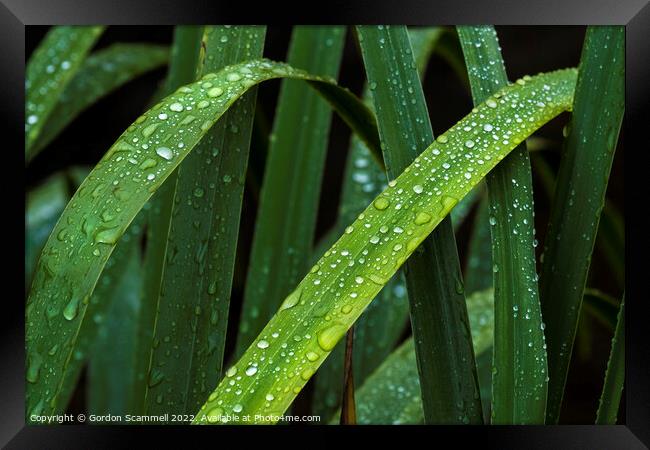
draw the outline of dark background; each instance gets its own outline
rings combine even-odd
[[[164,77],[166,70],[161,69],[141,76],[100,101],[80,115],[48,148],[36,157],[26,172],[27,189],[36,185],[50,174],[73,165],[94,165],[122,132],[137,118]],[[584,26],[496,26],[510,80],[529,74],[578,65],[585,31]],[[593,423],[609,353],[611,334],[595,321],[591,326],[592,338],[585,355],[575,350],[567,384],[561,423]],[[441,57],[434,55],[430,61],[426,77],[423,82],[435,135],[440,134],[462,118],[472,107],[469,90]],[[345,124],[334,115],[324,177],[317,230],[317,238],[326,232],[336,218],[343,172],[350,133]],[[101,37],[96,48],[127,41],[167,44],[171,42],[173,30],[171,26],[111,26]],[[339,82],[357,94],[361,94],[364,78],[362,62],[352,32],[348,33]],[[251,244],[256,208],[256,196],[247,188],[245,193],[239,245],[245,258],[237,262],[237,269],[248,267],[246,259]],[[612,278],[601,254],[596,250],[592,263],[589,285],[620,298],[621,292]],[[271,26],[267,29],[265,57],[284,61],[291,32],[291,27]],[[551,148],[543,154],[555,168],[559,160],[562,127],[566,124],[569,115],[563,114],[536,134],[550,140]],[[608,196],[623,213],[623,132],[621,132],[608,192]],[[536,225],[538,239],[543,242],[550,205],[534,174]],[[259,88],[258,105],[268,117],[272,118],[280,81],[270,81]],[[231,307],[231,323],[236,324],[239,313],[245,270],[236,270]],[[28,26],[26,33],[26,54],[28,58],[49,27]],[[461,262],[464,255],[471,222],[471,216],[457,235]],[[83,379],[70,407],[73,412],[84,410]],[[625,423],[625,395],[619,416],[619,423]],[[254,146],[251,150],[251,159],[264,158]]]

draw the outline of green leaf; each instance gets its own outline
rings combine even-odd
[[[142,213],[147,215],[147,244],[145,250],[141,313],[139,319],[136,355],[140,355],[136,360],[137,379],[135,388],[136,394],[140,399],[136,411],[144,414],[146,410],[146,394],[149,387],[150,369],[154,335],[154,329],[159,306],[159,302],[173,204],[177,178],[177,171],[173,170],[168,178],[147,204],[149,210]],[[175,26],[168,73],[164,84],[152,99],[156,104],[165,96],[184,85],[196,79],[196,69],[198,64],[204,27],[198,26]]]
[[[395,275],[378,295],[355,324],[353,360],[355,385],[361,385],[365,380],[393,350],[404,330],[408,319],[408,304],[403,276],[401,273]],[[387,180],[386,174],[371,156],[370,149],[354,134],[351,138],[346,166],[337,222],[330,232],[319,243],[314,250],[314,261],[330,247],[345,229],[386,186]],[[323,417],[328,417],[337,409],[342,397],[342,387],[341,378],[343,373],[344,347],[342,342],[336,346],[331,355],[319,370],[316,379],[312,401],[312,412]],[[420,74],[424,73],[428,62],[442,31],[439,27],[431,28],[409,29],[414,58]],[[365,103],[371,104],[370,92],[366,85],[363,97]]]
[[[410,338],[389,356],[369,377],[357,392],[357,418],[359,424],[414,424],[423,423],[424,419],[420,381],[418,372],[413,338]],[[468,296],[467,305],[472,335],[473,349],[478,359],[489,351],[492,345],[494,320],[493,301],[493,292],[491,288]]]
[[[343,335],[398,269],[459,201],[502,159],[518,144],[544,124],[571,106],[577,71],[572,68],[534,76],[523,85],[517,84],[507,86],[497,93],[500,101],[492,99],[480,105],[448,131],[439,136],[398,178],[389,182],[388,188],[349,225],[341,238],[328,250],[289,296],[240,360],[230,369],[195,418],[195,423],[219,422],[225,412],[232,415],[227,419],[242,420],[242,414],[263,415],[253,421],[261,423],[273,423],[283,413]],[[507,144],[495,141],[483,127],[488,124],[508,131],[512,136]],[[517,114],[523,119],[521,123],[514,120]],[[471,147],[466,145],[470,139],[475,144]]]
[[[70,198],[67,181],[63,173],[57,173],[29,192],[26,199],[25,224],[25,281],[26,291],[28,290],[38,258],[45,243]]]
[[[625,377],[625,300],[623,297],[619,310],[617,323],[615,333],[612,341],[610,354],[602,393],[597,413],[596,424],[607,424],[612,425],[616,424],[617,416],[621,398]]]
[[[247,277],[235,355],[240,357],[308,267],[314,238],[321,184],[332,114],[328,104],[306,85],[296,80],[284,80],[279,97],[260,197]],[[337,77],[341,60],[345,31],[345,27],[296,26],[293,32],[287,60],[289,64],[315,74],[332,77]]]
[[[465,275],[465,286],[466,292],[471,293],[493,287],[493,276],[492,251],[490,238],[489,207],[488,199],[485,196],[480,202],[474,219],[472,231],[470,236]]]
[[[131,324],[133,316],[115,318],[111,316],[115,305],[121,301],[120,296],[124,294],[127,289],[115,289],[129,281],[124,281],[139,269],[132,267],[131,261],[138,252],[142,235],[144,214],[139,214],[130,226],[111,255],[98,281],[95,289],[87,305],[86,314],[87,319],[83,323],[76,338],[70,341],[71,345],[70,352],[72,356],[69,361],[63,378],[58,401],[62,408],[67,405],[76,387],[82,371],[90,359],[102,351],[102,346],[112,348],[97,335],[108,326],[112,327]],[[88,387],[88,396],[96,396],[95,390],[104,391],[108,384],[115,386],[129,386],[133,381],[128,375],[124,379],[110,380],[102,377],[102,383],[98,385],[91,382]],[[123,356],[131,353],[130,340],[126,340],[120,344],[118,352],[111,350],[109,354],[99,355],[100,364],[109,364],[113,355],[117,354]],[[120,397],[124,399],[139,398],[129,389],[124,389]],[[120,358],[122,365],[118,371],[125,368],[126,362]],[[134,285],[135,291],[128,296],[136,296],[139,292]],[[56,351],[62,351],[59,344]],[[111,367],[105,369],[111,371],[115,369]],[[116,357],[115,366],[119,365]],[[107,337],[109,340],[115,336]],[[103,397],[103,392],[98,395]]]
[[[451,220],[446,217],[406,264],[405,276],[410,306],[411,327],[413,331],[422,391],[426,424],[483,423],[474,356],[472,349],[464,295],[462,277]],[[377,117],[388,177],[394,178],[407,167],[433,139],[433,135],[423,91],[415,65],[406,26],[358,26],[357,31]]]
[[[191,414],[199,408],[207,393],[215,388],[217,379],[205,375],[221,374],[243,190],[257,90],[253,89],[233,105],[179,166],[167,243],[160,296],[158,300],[154,337],[146,396],[146,414],[163,414],[172,408],[178,414]],[[203,40],[204,55],[200,69],[200,75],[217,71],[229,65],[261,57],[264,44],[265,27],[256,26],[206,27]],[[200,86],[207,91],[213,87],[209,80]]]
[[[26,94],[25,117],[25,157],[28,162],[35,154],[33,146],[58,101],[61,94],[80,68],[86,55],[104,30],[103,26],[84,27],[80,26],[61,26],[51,28],[43,40],[31,56],[26,68],[26,79],[25,86]]]
[[[166,63],[168,59],[168,51],[166,47],[146,44],[115,44],[107,48],[97,51],[86,58],[72,80],[67,85],[42,129],[38,138],[31,150],[32,158],[45,147],[67,126],[83,111],[103,97],[142,74],[159,67]]]
[[[487,177],[490,217],[495,297],[495,329],[491,418],[494,424],[544,424],[547,388],[547,365],[542,317],[538,293],[535,254],[532,179],[529,157],[526,148],[522,143]],[[487,102],[490,107],[506,101],[495,92],[508,82],[496,33],[492,26],[467,27],[458,27],[458,32],[465,57],[474,103]],[[502,145],[518,144],[524,141],[509,134],[507,129],[486,122],[487,131],[494,140]],[[551,86],[539,86],[537,107],[543,108],[552,97],[546,95]],[[528,76],[516,82],[524,86],[533,79]],[[525,121],[525,117],[515,116],[515,121]]]
[[[100,299],[108,304],[104,316],[98,316],[95,324],[97,337],[93,343],[88,365],[87,380],[88,410],[90,414],[105,415],[120,415],[133,414],[137,409],[138,398],[135,394],[137,378],[136,359],[137,339],[141,299],[142,270],[138,245],[128,245],[122,259],[121,276],[116,279],[107,280],[106,291],[111,297]],[[139,244],[138,240],[134,239],[132,244]]]
[[[329,80],[311,75],[285,64],[260,59],[228,67],[217,73],[207,74],[199,81],[182,87],[138,118],[116,141],[82,184],[66,208],[44,247],[27,304],[26,347],[28,358],[31,362],[28,366],[27,411],[31,411],[39,404],[43,405],[42,413],[60,411],[65,406],[58,403],[62,379],[70,360],[72,344],[53,355],[48,355],[50,342],[67,342],[73,344],[84,317],[87,304],[98,278],[116,243],[143,206],[224,113],[249,89],[263,81],[285,77],[305,80],[311,83],[334,84]],[[339,92],[327,99],[335,106],[358,101],[349,91],[339,88]],[[364,122],[352,124],[354,129],[368,125]],[[206,89],[201,86],[208,81],[214,86]],[[167,120],[159,119],[162,113],[168,114]],[[345,120],[353,120],[354,116],[344,116]],[[350,111],[349,105],[342,108]]]
[[[549,388],[547,422],[552,425],[558,421],[568,369],[592,253],[604,202],[608,179],[624,111],[624,73],[625,63],[624,50],[625,32],[622,26],[588,27],[584,44],[570,127],[560,165],[548,230],[544,244],[544,258],[540,278],[540,292],[547,334],[549,362]]]
[[[620,288],[624,288],[625,282],[625,231],[624,220],[622,215],[613,202],[606,200],[599,224],[596,244],[603,252],[615,278]]]

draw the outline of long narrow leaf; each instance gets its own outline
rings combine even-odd
[[[616,422],[625,376],[625,299],[623,298],[620,306],[616,328],[612,343],[604,384],[597,413],[596,424],[605,424],[614,425]]]
[[[72,79],[81,66],[86,55],[104,30],[103,26],[84,27],[80,26],[59,26],[51,29],[31,56],[26,68],[26,80],[25,85],[26,95],[25,118],[25,157],[27,162],[35,156],[33,147],[45,123],[52,112],[61,94]]]
[[[624,70],[625,66],[624,47],[624,28],[620,26],[588,27],[583,49],[570,129],[560,165],[549,227],[544,244],[544,260],[541,273],[540,288],[544,317],[547,324],[547,331],[550,377],[547,422],[552,424],[558,421],[581,305],[608,181],[624,110]]]
[[[69,364],[72,348],[85,314],[88,301],[102,270],[116,243],[139,211],[207,132],[246,91],[263,81],[280,78],[302,79],[315,86],[321,85],[337,87],[320,91],[354,130],[363,129],[370,135],[372,115],[353,94],[335,85],[333,81],[314,76],[285,64],[259,60],[227,67],[218,73],[207,74],[200,80],[180,88],[137,119],[116,141],[82,184],[66,208],[43,249],[27,304],[26,336],[29,382],[27,393],[28,412],[38,404],[44,404],[43,412],[60,411],[64,406],[58,403],[63,376]],[[71,343],[54,355],[48,355],[51,341]],[[159,117],[163,112],[169,116],[164,120]],[[203,87],[207,81],[213,85],[208,88]],[[350,111],[362,111],[357,116]],[[143,330],[152,329],[142,325]]]
[[[517,84],[506,87],[496,94],[500,101],[490,100],[480,105],[448,131],[439,136],[398,178],[389,182],[388,188],[347,227],[344,234],[322,257],[281,305],[280,309],[237,363],[227,371],[226,375],[196,416],[194,423],[223,423],[224,419],[241,422],[246,413],[257,423],[275,423],[340,339],[386,283],[449,212],[493,167],[521,142],[545,123],[570,108],[575,87],[576,69],[566,69],[532,77],[523,85]],[[494,140],[484,126],[489,124],[509,132],[511,138],[506,144]],[[514,120],[517,115],[523,119],[521,123]],[[458,159],[459,152],[466,156]]]
[[[147,243],[145,251],[141,306],[136,344],[138,357],[136,363],[137,380],[135,390],[140,399],[135,412],[146,412],[146,394],[149,386],[149,382],[154,330],[158,309],[169,230],[177,178],[177,171],[172,171],[166,181],[147,204],[148,210],[143,212],[147,217]],[[174,30],[174,36],[171,51],[169,69],[164,85],[159,92],[163,95],[168,95],[183,85],[195,80],[197,66],[199,59],[203,27],[195,26],[177,26]]]
[[[528,153],[524,143],[518,147],[487,177],[490,217],[495,297],[495,327],[491,418],[494,424],[544,424],[548,376],[543,326],[538,293],[534,241],[532,177]],[[507,100],[492,94],[508,82],[495,29],[490,26],[457,27],[464,54],[475,104],[485,101],[491,107]],[[515,139],[506,128],[487,123],[482,126],[499,145],[508,145]],[[537,106],[543,108],[547,101],[545,93],[551,86],[540,86]],[[525,86],[530,80],[530,76],[516,82]],[[527,119],[516,114],[514,119],[517,123]],[[523,141],[517,139],[515,145]]]
[[[30,284],[37,262],[38,257],[47,239],[70,198],[64,173],[57,173],[46,180],[27,194],[25,217],[25,285],[27,290]]]
[[[412,337],[394,351],[368,379],[357,392],[358,424],[415,424],[424,422],[424,414],[422,404],[421,388],[417,366],[414,342]],[[493,300],[493,289],[483,290],[467,297],[467,307],[472,335],[473,349],[478,358],[482,357],[492,347],[494,321]]]
[[[482,411],[463,288],[462,277],[451,220],[447,218],[442,221],[432,234],[406,264],[405,275],[410,307],[411,326],[414,336],[426,423],[482,423]],[[359,26],[357,30],[377,117],[387,174],[392,179],[404,170],[434,138],[421,85],[415,66],[406,27],[384,26]]]
[[[99,316],[94,324],[97,336],[92,344],[92,353],[89,361],[87,378],[88,410],[90,414],[105,415],[120,415],[133,414],[137,409],[138,397],[134,396],[137,379],[136,350],[137,330],[141,304],[141,271],[140,250],[137,245],[128,245],[126,253],[120,263],[121,277],[114,279],[107,279],[106,291],[112,298],[101,299],[110,305],[104,315]],[[139,244],[139,240],[135,239],[133,244]]]
[[[229,304],[243,190],[242,181],[245,177],[256,96],[254,88],[239,100],[206,135],[178,169],[160,298],[158,303],[156,323],[146,399],[146,414],[163,414],[171,408],[179,414],[192,414],[200,406],[207,392],[214,389],[217,379],[206,375],[221,373]],[[226,66],[262,56],[265,27],[207,27],[203,39],[204,56],[200,75],[217,71]],[[207,80],[201,87],[209,90],[213,85]]]
[[[403,276],[400,272],[392,278],[372,302],[355,325],[355,342],[353,355],[355,384],[361,385],[365,380],[393,350],[406,325],[408,318],[408,304]],[[386,188],[387,181],[385,171],[374,161],[366,145],[354,134],[350,141],[350,147],[347,160],[337,222],[327,236],[321,240],[314,250],[315,257],[323,254],[343,232],[346,226],[354,220],[372,200]],[[342,342],[336,346],[331,355],[319,370],[317,375],[312,402],[312,413],[328,418],[336,409],[342,397],[342,387],[341,378],[343,371],[344,347]],[[442,32],[442,28],[409,29],[413,53],[419,73],[423,75],[430,57]],[[370,92],[367,85],[364,89],[364,102],[371,104]]]
[[[168,60],[168,49],[165,47],[146,44],[116,44],[92,54],[84,60],[78,71],[63,91],[57,103],[42,129],[38,139],[31,150],[33,156],[45,147],[71,122],[84,110],[101,98],[144,73],[162,66]]]
[[[308,267],[314,238],[320,190],[332,114],[326,102],[304,84],[294,80],[284,80],[279,98],[262,187],[246,283],[236,354],[240,357]],[[343,27],[325,27],[299,26],[294,29],[287,60],[289,64],[315,74],[333,77],[338,75],[345,33]]]

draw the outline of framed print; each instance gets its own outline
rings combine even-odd
[[[298,7],[282,12],[274,7],[216,2],[54,2],[2,0],[3,118],[24,149],[24,304],[8,297],[3,321],[5,414],[1,439],[8,448],[124,447],[132,431],[156,438],[171,429],[189,433],[208,433],[214,425],[224,433],[366,433],[425,433],[497,448],[648,448],[648,356],[642,284],[647,238],[628,225],[643,222],[644,161],[624,164],[625,148],[645,131],[649,8],[642,2],[498,2],[488,5],[465,2],[334,2],[319,9]],[[642,139],[627,157],[638,158],[644,147]],[[6,200],[16,198],[7,176]],[[5,155],[16,156],[18,145],[8,146]]]

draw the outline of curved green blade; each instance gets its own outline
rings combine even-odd
[[[59,26],[51,29],[31,56],[26,68],[26,77],[25,86],[26,94],[25,117],[25,157],[28,162],[35,154],[33,147],[45,123],[52,112],[61,94],[72,79],[81,66],[86,55],[104,30],[103,26],[84,27],[80,26]]]
[[[38,138],[31,150],[32,158],[45,147],[67,126],[83,111],[98,100],[147,71],[155,69],[166,63],[168,59],[168,51],[167,47],[145,44],[115,44],[110,47],[98,51],[88,56],[83,62],[77,73],[64,89],[53,110],[42,129]]]
[[[296,80],[283,80],[280,92],[269,147],[254,232],[235,353],[239,358],[268,321],[282,301],[299,280],[300,275],[308,268],[316,226],[317,215],[331,120],[331,109],[320,96],[306,85]],[[287,61],[293,66],[321,76],[338,77],[346,28],[329,26],[296,26],[293,30]]]
[[[502,159],[522,141],[548,121],[570,108],[577,72],[574,68],[534,76],[522,85],[516,84],[505,87],[440,136],[396,179],[389,182],[388,188],[347,227],[344,234],[321,258],[296,288],[285,300],[276,314],[238,362],[226,372],[226,376],[210,396],[193,423],[222,423],[222,419],[238,422],[248,413],[255,423],[275,423],[290,404],[345,333],[386,283],[455,205]],[[510,139],[505,143],[492,137],[493,133],[484,129],[488,126],[509,132]],[[521,123],[513,120],[516,116],[523,117]]]
[[[544,424],[548,376],[542,317],[538,293],[535,255],[532,180],[529,156],[523,143],[506,158],[487,178],[490,217],[495,297],[495,323],[494,358],[491,417],[494,424]],[[458,31],[466,62],[474,103],[497,100],[490,98],[491,94],[508,82],[496,33],[492,26],[468,27],[462,26]],[[505,130],[489,127],[494,139],[505,145],[513,139]],[[538,106],[542,108],[547,100],[545,93],[551,86],[541,86]],[[531,78],[517,80],[518,84],[525,85]],[[514,122],[527,120],[516,115]]]
[[[559,169],[549,226],[544,245],[544,257],[540,278],[540,292],[547,329],[549,364],[549,392],[547,422],[552,425],[558,421],[583,296],[609,177],[625,106],[625,31],[623,26],[597,26],[588,28],[582,54],[571,123]]]
[[[252,89],[230,108],[180,165],[176,182],[159,297],[153,300],[156,304],[154,343],[148,365],[149,382],[146,387],[146,414],[161,415],[172,410],[179,414],[190,414],[199,408],[207,392],[214,389],[216,380],[205,375],[221,373],[229,308],[230,295],[243,191],[243,180],[246,170],[253,115],[256,99],[256,90]],[[202,40],[204,55],[200,64],[200,75],[217,71],[228,65],[261,57],[264,44],[265,27],[256,26],[206,27]]]
[[[58,403],[62,379],[70,360],[72,348],[85,314],[87,304],[98,278],[116,243],[142,207],[224,113],[245,93],[260,82],[282,77],[302,79],[318,87],[334,86],[321,91],[354,129],[365,129],[367,135],[371,135],[372,115],[353,94],[320,77],[310,75],[285,64],[261,59],[228,67],[217,73],[208,74],[198,81],[180,88],[137,119],[117,140],[82,184],[66,208],[43,249],[26,308],[26,347],[29,363],[28,367],[27,410],[31,411],[37,404],[44,404],[43,413],[60,410],[64,406]],[[65,347],[54,355],[48,355],[50,342],[63,342]],[[362,111],[358,115],[350,111]]]

